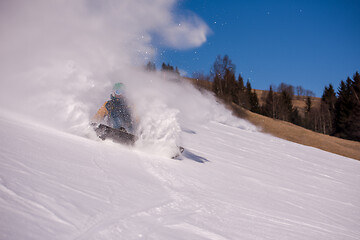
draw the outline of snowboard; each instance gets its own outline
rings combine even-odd
[[[108,139],[110,139],[117,143],[119,143],[129,145],[133,145],[137,139],[138,138],[134,135],[129,133],[124,129],[115,129],[103,124],[100,124],[96,126],[95,125],[94,129],[98,137],[103,140]]]
[[[129,133],[124,129],[123,128],[119,129],[115,129],[106,125],[102,124],[94,125],[94,129],[98,137],[103,140],[108,139],[110,139],[115,142],[127,145],[134,145],[134,144],[138,138],[138,137],[134,135]],[[184,148],[180,146],[179,149],[179,153],[172,157],[172,159],[177,159],[175,158],[181,157],[180,156],[184,150]]]

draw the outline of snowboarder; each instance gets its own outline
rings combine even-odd
[[[134,133],[134,125],[135,127],[133,116],[130,108],[127,102],[125,94],[125,88],[124,84],[120,83],[116,83],[113,87],[113,91],[110,96],[111,100],[107,101],[98,111],[95,115],[92,120],[92,125],[98,137],[103,140],[107,139],[111,139],[115,142],[121,143],[129,145],[134,145],[138,138]],[[171,158],[177,158],[184,151],[184,147],[179,147],[179,151]]]
[[[127,102],[125,95],[125,87],[123,83],[115,83],[113,87],[113,91],[110,96],[110,100],[104,103],[104,104],[98,111],[93,118],[93,122],[98,123],[102,123],[115,129],[124,130],[129,133],[133,133],[134,129],[133,119],[132,117],[131,110]]]

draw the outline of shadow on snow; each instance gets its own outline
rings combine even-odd
[[[210,162],[206,158],[199,156],[185,149],[182,155],[183,157],[184,155],[184,157],[197,162],[200,163]]]

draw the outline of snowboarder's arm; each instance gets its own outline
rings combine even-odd
[[[108,109],[107,111],[106,106],[107,102],[104,103],[104,104],[98,111],[94,116],[92,119],[92,122],[98,123],[102,121],[105,117],[106,116],[108,115]]]

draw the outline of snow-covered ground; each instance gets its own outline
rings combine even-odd
[[[360,239],[360,162],[312,148],[285,141],[256,131],[249,123],[241,122],[235,127],[213,121],[182,125],[182,141],[185,151],[181,160],[175,160],[108,142],[97,141],[63,132],[24,120],[5,111],[1,111],[0,118],[0,239],[85,239],[218,239]]]
[[[87,1],[10,0],[0,3],[0,218],[0,240],[99,239],[167,239],[237,239],[360,239],[360,162],[286,141],[258,132],[254,126],[240,119],[235,119],[208,94],[201,93],[185,82],[161,72],[143,72],[143,65],[160,57],[162,48],[179,50],[196,48],[205,43],[211,29],[195,14],[179,8],[178,0],[139,1],[125,0]],[[93,115],[111,93],[113,84],[120,81],[125,83],[129,100],[140,120],[137,128],[142,137],[133,149],[107,141],[102,142],[88,132],[88,124]],[[186,148],[180,161],[167,157],[179,143]]]

